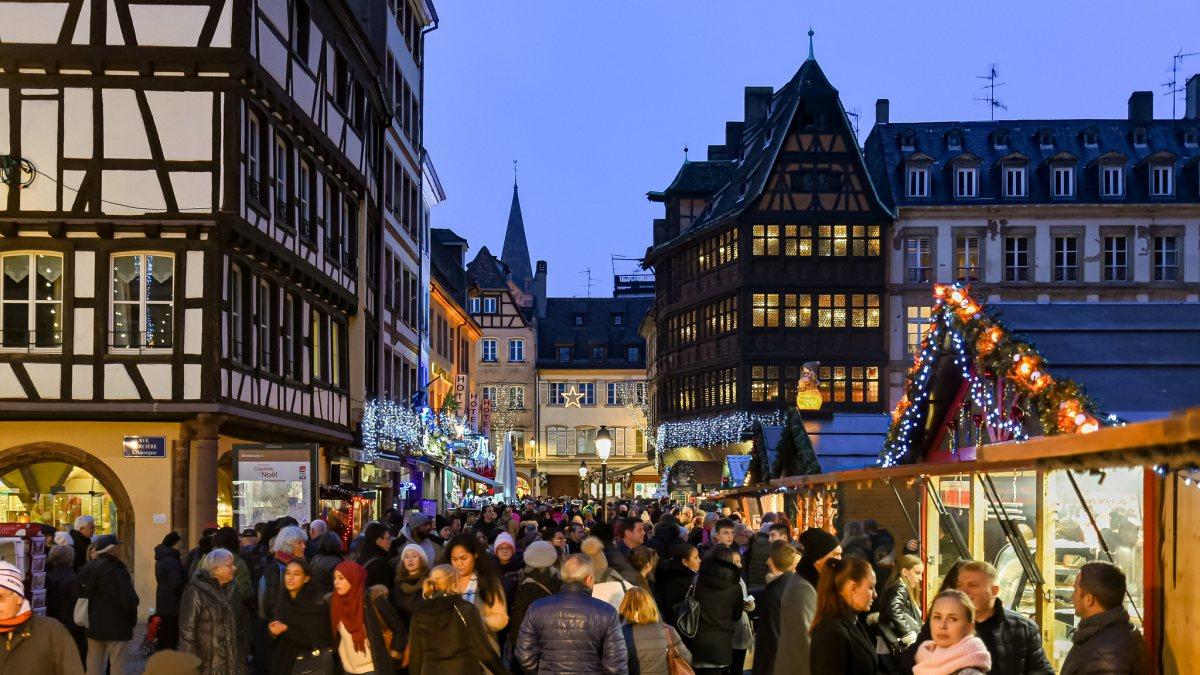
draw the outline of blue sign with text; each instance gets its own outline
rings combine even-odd
[[[125,436],[123,444],[124,450],[124,457],[134,457],[138,458],[149,457],[166,458],[166,438],[159,436]]]

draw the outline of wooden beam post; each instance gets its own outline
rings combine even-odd
[[[1045,654],[1054,662],[1055,605],[1056,584],[1055,563],[1055,526],[1057,518],[1057,508],[1050,493],[1051,489],[1050,473],[1044,470],[1035,471],[1036,514],[1036,548],[1034,552],[1035,562],[1041,571],[1044,583],[1036,588],[1035,620],[1039,625]]]

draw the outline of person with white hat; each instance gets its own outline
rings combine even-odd
[[[0,673],[19,673],[23,675],[83,675],[82,661],[72,638],[63,625],[57,620],[34,614],[26,597],[25,578],[18,568],[7,562],[0,562]]]

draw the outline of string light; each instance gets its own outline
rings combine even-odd
[[[784,416],[781,412],[765,413],[752,413],[742,411],[687,421],[662,423],[658,428],[657,437],[659,442],[658,447],[663,451],[674,448],[685,447],[707,447],[740,442],[744,430],[756,422],[764,426],[778,426],[784,424]]]

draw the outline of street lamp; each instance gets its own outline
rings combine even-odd
[[[578,468],[578,472],[580,479],[580,496],[582,501],[584,494],[585,481],[588,473],[588,468],[582,459]]]
[[[610,433],[606,426],[602,425],[596,433],[595,444],[598,456],[601,462],[602,502],[602,516],[605,522],[607,522],[607,507],[606,503],[608,482],[607,479],[607,461],[610,455],[612,444],[612,438]]]

